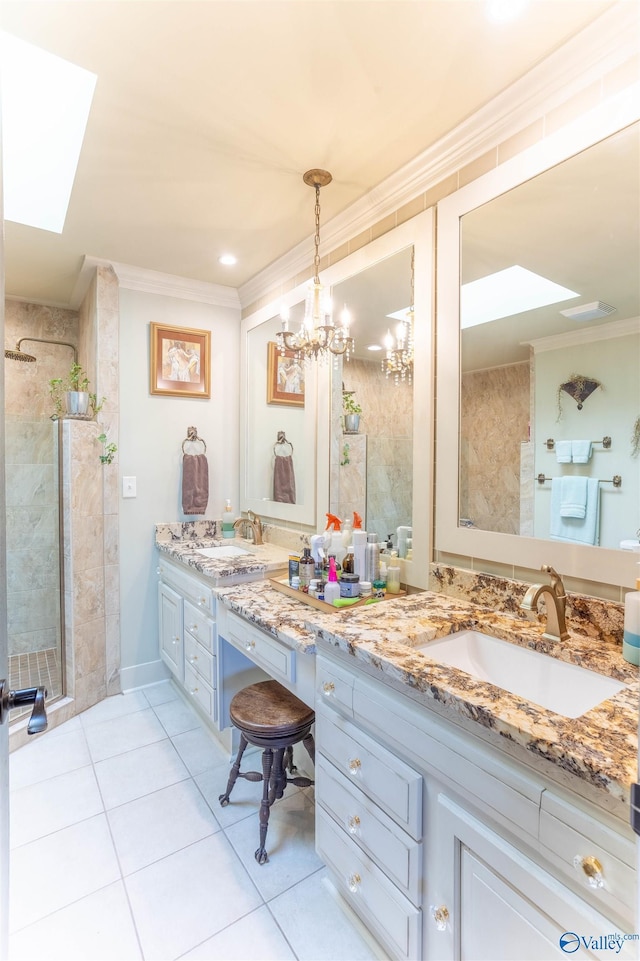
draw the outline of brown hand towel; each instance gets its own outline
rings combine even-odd
[[[182,505],[184,514],[204,514],[207,506],[209,494],[208,461],[204,454],[193,455],[184,453],[183,460],[182,493]]]
[[[293,460],[291,456],[275,456],[273,485],[274,489],[274,501],[284,503],[296,504],[296,487]]]

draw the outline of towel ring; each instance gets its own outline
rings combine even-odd
[[[287,456],[285,455],[278,455],[276,448],[279,446],[287,445],[290,449],[290,454],[293,454],[294,448],[292,443],[287,439],[284,431],[279,431],[277,435],[277,440],[273,447],[273,451],[275,456]]]
[[[182,445],[182,451],[184,455],[184,447],[185,443],[190,442],[199,442],[203,444],[205,454],[207,448],[204,440],[198,436],[197,427],[193,426],[187,427],[187,437],[183,440]]]

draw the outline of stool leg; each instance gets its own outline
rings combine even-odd
[[[248,743],[243,733],[240,734],[240,742],[236,758],[232,767],[228,781],[225,793],[219,796],[219,801],[222,806],[226,806],[229,802],[229,796],[235,784],[240,771],[241,760]]]
[[[276,799],[282,798],[285,789],[288,782],[286,772],[286,765],[282,763],[286,757],[286,753],[287,749],[281,748],[275,751],[274,761],[271,776],[271,782],[269,798],[270,807]]]
[[[314,739],[311,733],[308,733],[303,740],[303,744],[307,751],[315,767],[315,746]]]
[[[295,773],[296,769],[294,762],[293,751],[293,746],[289,745],[285,750],[284,758],[285,758],[284,768],[289,770],[290,773]]]
[[[260,829],[260,846],[255,852],[255,858],[260,864],[264,864],[268,859],[267,853],[265,849],[265,844],[268,826],[270,810],[270,791],[271,773],[273,761],[273,748],[265,748],[262,756],[263,778],[263,795],[261,803],[259,815]]]

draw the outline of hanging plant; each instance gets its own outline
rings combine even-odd
[[[631,439],[631,443],[632,447],[631,452],[631,457],[637,457],[640,452],[640,415],[636,420],[634,424]]]
[[[103,465],[111,464],[117,451],[117,446],[113,443],[108,441],[107,435],[105,433],[101,433],[96,439],[103,445],[103,452],[100,456],[100,460]]]
[[[558,413],[557,422],[562,418],[562,409],[561,402],[562,392],[566,392],[576,401],[578,410],[582,410],[584,402],[598,387],[604,390],[602,383],[594,378],[579,374],[571,374],[569,380],[563,383],[558,387],[557,396]]]

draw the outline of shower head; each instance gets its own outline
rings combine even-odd
[[[5,349],[4,353],[5,359],[20,361],[29,363],[37,361],[36,360],[35,356],[22,351],[18,344],[15,349]]]

